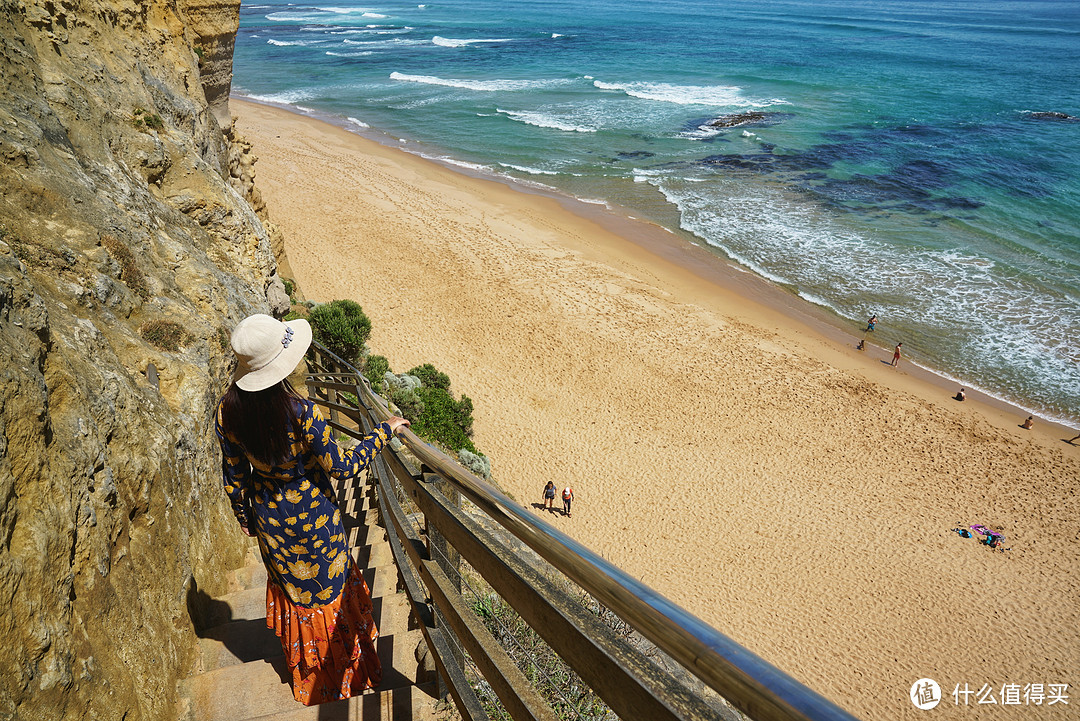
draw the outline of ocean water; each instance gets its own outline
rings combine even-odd
[[[669,0],[659,3],[636,0],[467,0],[423,3],[334,1],[326,3],[263,2],[243,5],[234,61],[234,93],[338,119],[362,133],[386,133],[414,152],[626,209],[678,232],[828,310],[838,324],[858,334],[872,313],[880,320],[871,342],[888,347],[901,340],[911,360],[1049,418],[1080,426],[1080,4],[1074,0],[772,0]]]

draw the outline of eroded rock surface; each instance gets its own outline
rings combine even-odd
[[[251,205],[259,201],[247,146],[226,126],[232,45],[239,2],[44,0],[0,1],[0,600],[0,719],[164,719],[174,717],[175,681],[191,670],[199,611],[207,595],[223,591],[223,572],[240,564],[242,544],[220,490],[219,457],[209,420],[230,373],[228,329],[247,313],[268,311],[267,289],[280,283],[270,235]],[[149,332],[161,327],[176,329],[168,342]]]

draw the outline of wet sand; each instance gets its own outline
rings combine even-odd
[[[428,361],[451,376],[454,392],[474,399],[475,445],[491,458],[496,482],[529,508],[817,691],[863,718],[920,718],[907,693],[917,678],[935,678],[947,694],[935,718],[1066,718],[1080,700],[1052,706],[953,705],[954,685],[1055,684],[1080,682],[1080,448],[1062,442],[1076,433],[1041,421],[1030,431],[1017,428],[1027,414],[971,393],[963,404],[950,399],[957,388],[905,363],[890,368],[892,338],[860,354],[853,347],[859,333],[831,329],[813,309],[657,227],[465,174],[310,118],[234,99],[240,132],[255,145],[257,183],[284,235],[291,268],[308,299],[356,299],[372,320],[371,351],[386,356],[397,373]],[[541,489],[548,478],[576,489],[573,519],[541,511]],[[958,524],[983,523],[1004,530],[1010,550],[1001,554],[949,530]]]

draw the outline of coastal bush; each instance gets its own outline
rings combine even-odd
[[[315,338],[333,352],[348,362],[355,364],[360,357],[371,331],[371,323],[359,304],[350,300],[335,300],[331,302],[318,305],[311,309],[308,319],[312,326]]]
[[[183,346],[191,342],[193,338],[182,325],[174,321],[162,320],[154,320],[146,323],[139,328],[140,335],[148,342],[160,349],[173,352],[178,351]]]
[[[426,439],[433,440],[422,434],[417,429],[417,424],[426,410],[424,403],[415,390],[404,388],[394,388],[390,393],[390,400],[398,409],[399,414],[409,420],[413,424],[412,429]]]
[[[412,429],[420,436],[454,450],[464,449],[472,453],[478,453],[469,436],[472,428],[472,400],[463,395],[460,401],[455,401],[447,389],[423,386],[417,390],[416,394],[422,402],[424,411],[418,418],[412,420]]]
[[[432,364],[428,363],[421,366],[414,367],[407,374],[418,377],[424,386],[432,388],[437,388],[449,391],[450,385],[450,380],[447,374],[439,372]]]
[[[295,282],[292,280],[284,277],[283,282],[285,293],[289,296],[291,303],[293,300],[293,294],[295,290]]]
[[[388,370],[383,375],[383,386],[388,389],[402,389],[408,391],[414,391],[423,385],[419,378],[413,375],[405,374],[397,375]]]
[[[461,449],[458,454],[460,463],[466,468],[476,475],[490,481],[491,471],[490,459],[481,454],[475,454],[465,449]]]
[[[381,388],[384,376],[390,369],[389,363],[386,357],[379,355],[369,355],[364,359],[363,368],[363,373],[369,381],[373,388],[377,390]]]

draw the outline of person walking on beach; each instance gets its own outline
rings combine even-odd
[[[902,341],[895,346],[893,358],[891,364],[893,367],[897,367],[899,361],[901,357],[901,353]]]
[[[1076,440],[1080,439],[1080,433],[1072,438],[1065,441],[1068,443],[1073,445]]]
[[[574,497],[574,493],[572,487],[566,486],[562,492],[562,496],[564,515],[570,518],[571,514],[571,504]]]
[[[873,314],[868,320],[868,324],[866,330],[867,332],[871,332],[875,330],[875,327],[877,320],[876,314]]]
[[[545,486],[543,491],[544,507],[550,512],[554,512],[553,506],[556,490],[554,483],[549,480]]]
[[[280,639],[295,700],[307,706],[356,696],[380,683],[383,671],[374,645],[378,635],[368,586],[349,552],[336,492],[330,479],[350,479],[361,473],[395,434],[410,423],[397,415],[382,423],[350,450],[339,447],[318,406],[298,395],[286,379],[303,357],[313,338],[309,323],[302,319],[283,322],[262,313],[243,319],[234,330],[230,339],[238,364],[233,380],[217,407],[215,431],[221,447],[224,490],[243,533],[256,538],[267,573],[266,624]]]

